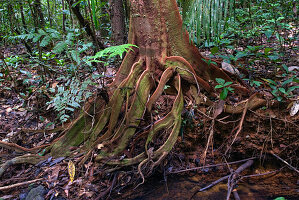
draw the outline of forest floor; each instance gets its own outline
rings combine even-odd
[[[128,174],[126,169],[121,169],[116,172],[105,174],[99,165],[92,160],[86,161],[83,166],[76,166],[74,182],[70,182],[68,166],[71,159],[66,157],[55,158],[49,157],[45,160],[35,165],[25,164],[17,164],[9,166],[0,178],[0,199],[24,199],[33,193],[43,199],[158,199],[224,199],[227,194],[227,190],[238,185],[234,192],[239,194],[241,199],[274,199],[279,196],[288,199],[299,199],[299,193],[299,149],[299,114],[290,115],[290,110],[298,101],[298,89],[293,92],[294,96],[281,102],[272,103],[273,96],[268,82],[263,79],[258,79],[263,85],[257,90],[265,96],[269,105],[255,110],[248,110],[242,114],[229,114],[221,113],[215,120],[212,116],[214,107],[200,106],[196,107],[187,101],[183,114],[183,123],[179,139],[175,147],[167,158],[156,171],[153,177],[146,178],[146,183],[136,188],[138,183],[132,184],[130,180],[134,174]],[[45,103],[51,99],[43,87],[38,85],[36,78],[38,74],[37,67],[28,68],[29,61],[20,61],[18,67],[12,67],[10,73],[14,81],[1,82],[0,93],[0,141],[12,143],[28,149],[51,143],[59,136],[61,129],[55,126],[56,112]],[[258,67],[254,70],[255,77],[270,77],[275,73],[274,82],[278,76],[282,82],[298,75],[298,57],[291,52],[284,62],[292,72],[286,75],[282,68],[274,72],[270,66]],[[0,145],[0,164],[4,164],[25,153],[16,151],[16,148],[7,149]],[[230,176],[209,190],[199,192],[200,189],[225,176],[234,175],[234,171],[249,160],[254,160],[253,164],[246,168],[234,178]],[[25,51],[22,45],[2,49],[5,56],[20,55]],[[55,88],[59,82],[55,77],[48,76],[46,82],[49,87]],[[232,95],[226,100],[232,104],[240,99]],[[164,100],[160,99],[160,109],[167,111],[167,106]],[[75,164],[82,154],[78,153],[72,159]],[[137,166],[130,168],[131,173],[137,173]],[[29,95],[25,95],[27,91],[31,90]],[[240,125],[242,130],[238,131]],[[26,72],[30,72],[30,77]]]

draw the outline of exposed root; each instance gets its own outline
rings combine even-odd
[[[25,185],[27,185],[38,182],[38,181],[42,181],[44,179],[42,178],[38,178],[40,179],[30,180],[32,181],[27,181],[19,183],[18,183],[11,185],[0,187],[0,191],[3,191],[18,187]]]
[[[42,148],[44,148],[50,145],[51,144],[47,144],[36,147],[30,148],[26,148],[18,145],[14,143],[9,143],[1,141],[0,142],[0,147],[2,147],[8,149],[13,150],[17,152],[29,152],[34,153],[38,150]]]
[[[225,105],[224,110],[224,112],[232,114],[239,114],[243,112],[245,107],[250,110],[253,110],[264,105],[266,105],[266,100],[259,97],[257,92],[256,94],[252,95],[249,99],[237,104],[236,106],[229,105]]]
[[[0,170],[0,178],[6,170],[7,169],[11,166],[17,164],[25,164],[23,163],[32,164],[36,164],[42,160],[46,158],[43,157],[38,155],[26,154],[28,155],[25,155],[17,157],[5,162],[1,167]]]

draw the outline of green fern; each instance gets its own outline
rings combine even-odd
[[[43,30],[44,29],[39,29],[37,33],[32,32],[32,33],[27,34],[23,34],[15,36],[12,36],[7,39],[14,40],[25,40],[27,41],[32,39],[32,42],[37,42],[41,39],[40,47],[45,47],[50,44],[50,42],[54,40],[61,39],[61,35],[60,34],[57,30],[48,28],[49,29]]]
[[[45,46],[49,45],[49,43],[50,43],[52,38],[51,37],[47,35],[48,36],[45,36],[42,40],[40,44],[41,47],[47,47]]]
[[[64,41],[60,41],[60,43],[59,41],[53,49],[53,52],[57,54],[61,53],[62,52],[67,49],[67,43]]]
[[[95,56],[91,56],[88,60],[87,62],[102,62],[97,60],[97,59],[101,58],[105,58],[110,59],[114,57],[119,56],[121,58],[122,58],[124,53],[130,51],[128,50],[133,50],[132,47],[134,47],[139,48],[135,45],[131,44],[122,44],[124,45],[112,46],[104,49],[104,50],[97,52]]]
[[[59,85],[57,86],[58,90],[57,93],[50,102],[46,104],[49,105],[47,109],[54,108],[54,110],[58,112],[58,117],[61,122],[65,122],[69,119],[71,114],[77,109],[81,107],[81,103],[87,100],[92,94],[88,89],[88,86],[94,84],[91,80],[87,80],[83,82],[82,82],[74,77],[71,79],[69,79],[65,85]],[[61,77],[62,80],[66,77]]]

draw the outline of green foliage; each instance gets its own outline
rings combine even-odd
[[[92,94],[88,89],[88,86],[93,84],[92,80],[87,80],[82,82],[76,78],[74,76],[72,79],[68,80],[66,84],[64,85],[58,85],[57,88],[57,92],[53,99],[49,102],[47,104],[49,105],[48,108],[54,107],[54,110],[58,112],[59,113],[58,117],[61,122],[65,122],[70,118],[70,114],[74,112],[76,108],[77,109],[81,107],[81,103],[87,100]],[[64,79],[67,77],[62,77],[59,79]],[[51,91],[54,92],[56,91]]]
[[[286,198],[282,197],[278,197],[273,200],[288,200]]]
[[[23,62],[24,60],[25,59],[20,56],[16,55],[8,57],[5,58],[5,62],[6,62],[8,66],[13,66],[11,67],[17,68],[19,64]]]
[[[31,41],[35,43],[39,41],[40,41],[40,45],[41,47],[45,47],[49,45],[51,42],[61,38],[62,37],[60,33],[56,30],[51,28],[48,28],[44,30],[43,29],[39,29],[37,33],[33,32],[27,34],[23,34],[15,36],[11,36],[7,38],[10,40],[26,40],[24,41],[33,40]]]
[[[262,82],[254,80],[246,79],[242,79],[249,82],[250,86],[251,86],[254,87],[252,86],[260,87],[262,84]]]
[[[234,89],[228,86],[232,84],[232,82],[225,82],[225,80],[221,78],[216,78],[216,82],[219,84],[215,86],[215,89],[219,89],[222,88],[222,92],[220,94],[220,98],[221,100],[225,100],[227,98],[228,92],[232,92],[233,94],[234,90]]]
[[[199,44],[205,41],[210,42],[219,37],[224,30],[226,29],[229,18],[229,14],[230,15],[234,14],[231,11],[233,7],[233,0],[213,0],[209,1],[203,0],[193,0],[189,1],[182,1],[183,11],[183,15],[184,23],[192,37],[195,43]]]
[[[82,102],[83,102],[90,97],[92,93],[88,88],[89,85],[94,85],[94,83],[89,79],[83,82],[74,77],[71,80],[70,77],[60,77],[61,80],[65,79],[69,80],[65,83],[67,84],[57,86],[57,92],[51,101],[47,103],[49,105],[48,109],[52,107],[58,112],[59,119],[62,123],[67,121],[69,119],[72,112],[81,107]],[[109,47],[99,52],[94,56],[89,57],[83,60],[88,63],[93,62],[101,62],[106,63],[103,61],[99,61],[96,59],[110,59],[118,56],[122,57],[123,53],[128,51],[133,50],[132,47],[138,47],[130,44],[126,44],[122,45]],[[77,64],[81,63],[80,52],[82,51],[71,50],[70,54],[73,60],[77,62]],[[60,59],[56,59],[57,64],[63,66],[65,65],[64,60]],[[70,64],[70,70],[76,71],[76,66]],[[103,76],[102,75],[92,76],[93,80]],[[50,91],[54,93],[53,89]]]
[[[292,84],[294,83],[298,83],[299,81],[299,79],[296,78],[296,76],[292,76],[292,77],[282,82],[275,82],[274,80],[270,79],[262,79],[267,82],[268,82],[272,90],[271,92],[274,97],[279,101],[281,101],[286,98],[289,98],[294,96],[292,93],[294,90],[299,88],[299,85]]]
[[[95,56],[90,56],[87,62],[103,62],[96,59],[103,58],[105,58],[110,59],[114,57],[119,56],[121,59],[124,53],[130,51],[128,50],[133,50],[132,47],[134,47],[139,48],[135,45],[131,44],[122,44],[124,45],[112,46],[104,49],[104,50],[97,52]]]

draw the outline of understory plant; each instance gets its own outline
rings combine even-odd
[[[234,82],[226,82],[224,79],[220,78],[216,78],[216,82],[219,84],[215,86],[215,89],[219,89],[222,88],[222,90],[220,94],[220,98],[221,100],[225,100],[227,98],[228,92],[232,92],[232,93],[234,92],[234,88],[233,88],[228,85],[230,85]]]

